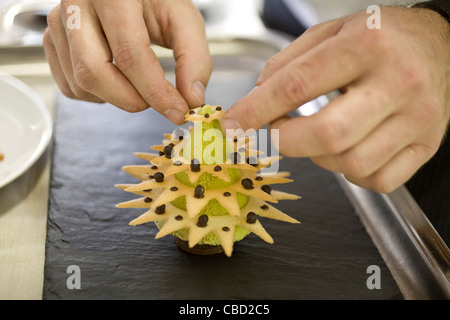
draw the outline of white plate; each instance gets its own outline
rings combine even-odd
[[[52,135],[52,119],[49,111],[46,106],[37,94],[24,83],[8,74],[0,72],[0,150],[5,156],[4,160],[0,162],[0,188],[13,181],[29,169],[39,158],[45,150],[49,143]]]

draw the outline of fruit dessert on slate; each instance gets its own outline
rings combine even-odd
[[[279,200],[296,200],[299,196],[271,189],[270,184],[287,183],[293,181],[286,178],[290,173],[261,174],[261,170],[280,160],[280,157],[261,157],[261,152],[252,148],[252,137],[229,138],[221,132],[220,118],[225,112],[220,106],[205,105],[187,112],[185,119],[195,123],[191,130],[177,129],[171,134],[166,134],[162,144],[151,147],[159,153],[134,153],[138,157],[150,162],[146,165],[136,165],[124,166],[122,170],[142,181],[136,184],[120,184],[115,186],[142,197],[118,204],[118,208],[144,208],[148,210],[129,223],[134,226],[150,222],[154,222],[159,230],[155,239],[168,235],[174,236],[179,247],[191,253],[205,255],[223,252],[228,256],[232,255],[234,243],[243,239],[250,233],[254,233],[268,243],[273,243],[273,239],[264,228],[257,217],[264,217],[294,223],[300,223],[271,205]]]

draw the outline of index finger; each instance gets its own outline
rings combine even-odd
[[[171,13],[170,31],[171,35],[167,38],[172,41],[168,44],[173,50],[176,63],[176,86],[180,93],[191,107],[198,107],[205,103],[204,91],[209,81],[212,72],[213,66],[212,58],[210,54],[203,19],[197,8],[189,1],[180,1],[176,3],[181,9],[175,10]]]
[[[152,107],[175,123],[180,124],[184,123],[184,115],[188,110],[187,104],[172,84],[165,79],[165,75],[157,57],[150,47],[150,40],[145,22],[143,16],[143,10],[141,1],[101,1],[95,3],[97,13],[109,44],[116,64],[120,70],[134,86],[145,101]]]
[[[275,72],[282,68],[291,61],[313,48],[323,41],[337,34],[339,31],[345,18],[337,19],[315,25],[309,28],[296,40],[292,42],[286,47],[270,58],[267,62],[256,83],[257,87],[260,85],[266,80],[272,76]]]
[[[333,36],[285,65],[262,84],[232,106],[223,117],[222,125],[223,129],[239,129],[247,130],[251,128],[256,130],[306,103],[322,95],[346,86],[363,75],[367,67],[366,57],[360,55],[357,49],[345,44],[350,42],[343,36]]]

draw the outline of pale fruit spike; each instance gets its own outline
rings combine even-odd
[[[161,168],[153,169],[152,170],[153,165],[131,165],[127,166],[123,166],[122,169],[125,172],[129,174],[142,181],[144,180],[148,180],[150,175],[154,174],[154,173],[162,170]]]
[[[255,180],[254,183],[255,186],[265,185],[278,184],[283,184],[292,182],[294,180],[285,178],[271,177],[266,176],[262,178],[264,179],[262,180]]]
[[[278,200],[296,200],[301,198],[301,196],[300,196],[277,190],[272,190],[271,193],[272,196]]]
[[[159,156],[153,159],[152,158],[152,163],[157,164],[168,164],[172,163],[172,159],[167,158],[165,155],[161,155],[163,156]]]
[[[207,221],[206,226],[197,226],[196,223],[192,225],[189,231],[188,243],[191,248],[197,244],[206,236],[211,233],[213,233],[217,236],[219,241],[226,252],[227,252],[231,255],[233,245],[235,226],[239,221],[237,218],[229,216],[209,216]],[[229,236],[224,236],[222,228],[226,226],[229,228]]]
[[[173,175],[180,172],[184,172],[188,170],[189,170],[190,165],[189,164],[185,164],[181,163],[183,164],[177,166],[173,164],[163,173],[168,176]]]
[[[192,218],[196,217],[199,213],[207,204],[212,198],[211,193],[205,192],[203,198],[199,199],[194,197],[194,189],[192,188],[189,192],[185,194],[186,199],[186,203],[187,213],[188,217],[192,219]]]
[[[282,158],[282,156],[270,156],[272,157],[268,157],[260,158],[258,160],[258,167],[261,168],[269,167],[271,164],[280,161]]]
[[[220,228],[213,231],[216,236],[221,244],[224,250],[224,253],[229,257],[233,256],[232,255],[233,247],[234,243],[235,225],[233,224],[226,224],[221,227]],[[228,228],[228,231],[224,231],[223,229],[224,227]]]
[[[194,247],[197,243],[212,231],[212,228],[207,226],[203,227],[192,226],[189,230],[188,243],[190,248]]]
[[[228,173],[228,169],[227,168],[223,168],[221,165],[208,165],[203,168],[204,172],[206,172],[219,178],[227,182],[230,182],[231,178]],[[214,167],[215,168],[216,167],[219,166],[221,169],[219,171],[215,171]]]
[[[146,223],[156,221],[162,220],[166,219],[160,215],[157,214],[151,210],[149,210],[147,211],[135,219],[128,224],[134,226]]]
[[[190,169],[186,171],[188,175],[189,180],[191,183],[195,183],[201,176],[202,174],[206,172],[216,176],[227,182],[229,182],[231,178],[228,174],[228,168],[239,168],[240,166],[241,165],[231,164],[221,164],[217,165],[222,168],[219,172],[214,171],[214,167],[218,166],[216,165],[209,165],[201,164],[200,167],[200,171],[194,172],[193,173]]]
[[[178,221],[173,217],[166,220],[163,226],[156,235],[154,239],[158,239],[177,231],[184,228],[192,228],[191,223],[185,219],[181,220],[183,221]]]
[[[223,189],[218,189],[208,190],[208,193],[210,197],[217,200],[221,206],[225,208],[229,213],[232,216],[239,216],[241,211],[239,205],[236,194],[237,193],[229,190],[231,189],[225,188]],[[224,196],[224,192],[228,192],[231,194],[228,197]]]
[[[139,158],[145,160],[149,161],[150,162],[154,159],[158,157],[160,157],[159,154],[150,153],[144,152],[135,152],[134,155]]]
[[[163,145],[155,145],[151,147],[151,149],[156,151],[163,152],[165,146]]]
[[[250,212],[250,211],[254,212],[258,215],[267,218],[297,224],[301,222],[291,217],[279,210],[267,203],[258,199],[254,198],[250,198],[247,204],[242,209],[243,212]],[[268,208],[266,210],[262,209],[262,206],[266,206]]]
[[[123,202],[116,205],[117,208],[150,208],[151,206],[151,202],[147,202],[144,200],[148,197],[144,197],[142,198],[134,199],[129,201]]]
[[[259,221],[260,220],[256,220],[255,223],[250,224],[245,222],[245,220],[243,220],[243,221],[240,225],[255,234],[268,243],[273,244],[274,242],[273,238],[270,235],[264,228]]]
[[[278,203],[278,200],[276,199],[271,195],[262,190],[259,186],[254,186],[254,188],[252,189],[246,189],[240,184],[242,183],[237,183],[232,186],[236,186],[236,191],[241,193],[267,201],[274,203]]]
[[[127,191],[127,189],[133,186],[135,186],[135,184],[117,184],[114,186],[122,190],[138,195],[142,196],[146,196],[148,195],[148,191],[143,191],[145,190],[139,191]],[[152,192],[160,192],[157,188],[156,190],[152,190]]]
[[[175,191],[170,190],[171,186],[170,188],[166,189],[164,189],[158,198],[154,201],[153,202],[151,208],[153,209],[161,205],[166,204],[180,197],[185,195],[185,190],[183,190],[183,187],[185,188],[185,186],[183,186],[182,188],[180,184],[176,184],[171,187],[177,187],[175,188],[179,189]]]
[[[256,172],[257,170],[255,167],[246,163],[240,163],[234,164],[230,162],[226,162],[228,163],[219,164],[222,168],[223,169],[227,169],[232,168],[242,170],[252,171]]]
[[[190,110],[195,112],[193,114],[189,114],[189,112],[185,115],[185,119],[186,121],[195,122],[200,122],[198,121],[205,122],[210,122],[214,120],[217,120],[221,118],[225,112],[225,110],[219,110],[221,111],[214,110],[214,114],[209,114],[208,118],[203,115],[198,114],[199,108],[195,108]],[[213,106],[211,107],[215,107],[217,106]]]
[[[202,164],[200,167],[200,170],[196,172],[194,172],[190,170],[187,171],[189,181],[192,183],[196,182],[200,177],[203,173],[204,171],[202,169]]]
[[[165,176],[163,181],[162,182],[158,182],[154,179],[144,181],[138,184],[128,187],[125,191],[133,192],[134,191],[140,191],[150,189],[168,188],[175,183],[174,181],[174,177],[169,176],[167,177]]]
[[[280,171],[274,174],[266,175],[261,175],[263,178],[267,176],[270,177],[286,178],[290,176],[292,174],[288,171]]]
[[[124,190],[125,190],[130,187],[135,185],[133,184],[115,184],[114,186],[119,189]]]
[[[218,177],[219,178],[227,182],[231,181],[230,180],[230,176],[228,174],[228,169],[231,168],[242,170],[244,168],[249,171],[256,171],[257,169],[252,166],[242,164],[228,164],[200,165],[200,172],[196,175],[189,175],[190,169],[190,164],[185,163],[178,166],[173,165],[166,170],[165,174],[169,176],[169,175],[173,175],[180,172],[188,172],[190,182],[193,183],[200,177],[202,173],[207,172]],[[215,171],[215,166],[220,166],[221,170],[219,171]]]
[[[246,156],[264,155],[264,152],[261,151],[256,149],[252,149],[248,148],[250,149],[246,149]],[[248,155],[247,153],[248,151]]]

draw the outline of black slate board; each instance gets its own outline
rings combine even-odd
[[[99,105],[75,101],[60,96],[56,116],[53,165],[50,194],[43,299],[375,299],[403,299],[402,295],[384,262],[336,180],[333,174],[319,168],[306,159],[282,159],[279,170],[292,172],[293,183],[277,188],[303,196],[299,201],[282,201],[275,206],[301,221],[300,225],[265,219],[260,220],[276,242],[271,246],[252,234],[236,245],[231,259],[222,254],[212,256],[195,256],[180,250],[170,236],[155,241],[156,227],[153,223],[132,227],[127,224],[144,211],[137,209],[117,209],[115,204],[132,199],[136,196],[113,187],[118,183],[136,183],[136,179],[120,170],[123,165],[146,163],[132,155],[137,151],[148,152],[150,146],[161,142],[163,133],[170,132],[177,127],[153,110],[129,114],[109,105]],[[231,78],[222,83],[213,78],[207,96],[208,103],[228,106],[250,89],[250,85],[241,86],[230,95],[225,91],[235,80]],[[368,276],[367,269],[371,264],[381,268],[381,289],[368,290],[366,283]],[[65,272],[70,265],[79,266],[81,273],[81,289],[68,289],[66,282],[70,274]]]

